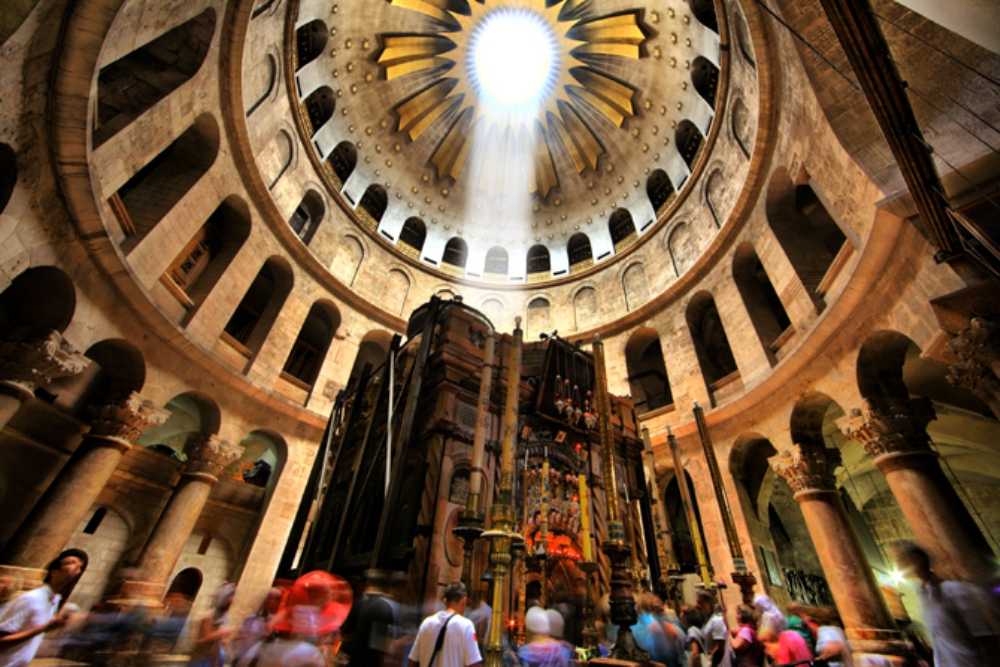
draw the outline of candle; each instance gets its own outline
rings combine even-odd
[[[583,559],[588,562],[592,562],[593,558],[589,504],[589,490],[586,483],[586,476],[582,473],[578,475],[578,487],[581,525],[581,537],[583,549]]]

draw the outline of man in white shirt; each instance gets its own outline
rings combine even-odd
[[[469,667],[483,664],[473,623],[462,615],[467,603],[467,591],[463,584],[457,583],[447,586],[444,595],[446,610],[437,612],[427,617],[421,624],[409,656],[409,667]]]
[[[711,667],[732,667],[732,652],[729,642],[729,632],[721,608],[718,604],[716,594],[710,591],[702,590],[697,594],[697,607],[702,614],[709,619],[702,628],[705,644],[705,651],[709,658]],[[721,595],[721,591],[717,594]]]
[[[63,597],[84,572],[88,559],[85,553],[76,549],[70,549],[63,552],[49,564],[44,585],[25,593],[11,601],[0,613],[0,667],[26,667],[32,660],[40,647],[46,631],[64,626],[68,617],[64,615],[56,615]]]

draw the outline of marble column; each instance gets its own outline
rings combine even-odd
[[[794,445],[771,459],[771,466],[789,485],[800,508],[849,640],[857,661],[862,660],[864,654],[886,657],[894,664],[899,664],[906,648],[883,598],[873,573],[866,560],[858,538],[854,532],[842,501],[836,489],[833,473],[834,464],[823,445]]]
[[[948,367],[948,380],[952,384],[969,390],[990,407],[996,418],[1000,420],[1000,326],[983,318],[973,318],[969,319],[969,325],[949,341],[948,347],[957,360]]]
[[[84,437],[80,446],[39,501],[8,545],[4,557],[4,562],[17,568],[40,570],[65,547],[81,522],[88,514],[122,458],[145,428],[154,423],[162,423],[167,414],[134,392],[126,398],[95,407],[92,411],[91,429]]]
[[[937,569],[942,576],[981,581],[991,576],[994,570],[992,550],[951,482],[944,474],[927,432],[927,425],[937,417],[931,401],[923,397],[868,402],[863,410],[854,410],[846,422],[845,435],[860,442],[884,476],[891,491],[912,530],[917,542],[931,554]]]
[[[181,478],[142,551],[136,569],[138,580],[126,581],[123,586],[123,596],[128,599],[157,604],[164,594],[168,578],[181,554],[183,547],[192,533],[199,517],[222,471],[241,457],[244,447],[226,442],[215,435],[199,434],[190,441],[186,449],[188,460]]]
[[[0,341],[0,428],[4,427],[18,411],[23,403],[33,397],[36,385],[48,383],[60,378],[78,375],[90,365],[91,360],[81,354],[63,338],[62,334],[53,330],[45,338],[31,341]]]

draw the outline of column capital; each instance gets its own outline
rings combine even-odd
[[[44,384],[63,377],[75,376],[83,371],[93,362],[77,350],[57,331],[53,330],[45,338],[28,341],[0,341],[0,380],[17,383],[33,383]]]
[[[830,492],[835,490],[836,486],[834,471],[837,461],[821,446],[794,444],[789,448],[770,458],[770,464],[776,473],[786,481],[795,495],[808,492]]]
[[[937,417],[933,404],[929,399],[920,397],[878,402],[866,401],[864,407],[852,410],[849,416],[840,420],[840,425],[845,436],[861,443],[868,454],[874,458],[892,454],[907,454],[930,453],[930,438],[927,432],[927,425]]]
[[[185,474],[194,475],[206,475],[217,481],[223,470],[241,457],[245,449],[242,445],[230,443],[213,434],[199,434],[192,437],[186,448],[188,459]]]
[[[91,430],[86,435],[120,441],[128,445],[132,445],[146,428],[161,424],[169,417],[169,412],[156,406],[153,402],[143,399],[137,392],[133,392],[127,397],[92,407],[90,411],[91,419]]]
[[[949,340],[948,347],[958,360],[948,367],[948,381],[953,385],[962,387],[978,394],[995,395],[1000,394],[1000,383],[995,370],[1000,364],[1000,327],[995,322],[982,318],[974,317],[969,320],[969,326]]]

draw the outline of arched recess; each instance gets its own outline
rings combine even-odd
[[[254,359],[270,332],[293,286],[293,275],[291,267],[287,260],[278,256],[272,256],[266,260],[228,321],[224,329],[223,339],[239,352],[248,362]]]
[[[488,250],[485,261],[485,273],[500,276],[507,276],[509,272],[509,258],[507,250],[502,247],[494,246]]]
[[[649,286],[644,265],[640,261],[630,265],[622,274],[622,283],[626,304],[626,308],[631,311],[637,308],[648,300],[649,296]]]
[[[329,38],[329,32],[325,23],[317,19],[298,27],[296,31],[296,45],[297,69],[300,69],[317,58],[323,53]]]
[[[188,567],[177,573],[171,582],[164,596],[163,603],[166,612],[177,625],[183,627],[186,623],[203,584],[203,574],[198,568]]]
[[[239,441],[244,450],[240,459],[229,466],[222,476],[231,479],[241,479],[247,484],[265,489],[265,501],[260,507],[259,515],[261,519],[266,512],[270,494],[277,483],[287,460],[287,444],[280,435],[270,430],[255,429]]]
[[[575,327],[578,332],[597,323],[598,314],[598,304],[597,291],[592,287],[586,286],[579,289],[574,295],[573,300],[575,320]]]
[[[688,119],[684,119],[679,123],[675,133],[675,145],[677,150],[689,168],[693,170],[696,159],[701,146],[704,140],[704,137],[696,125]]]
[[[625,350],[629,387],[637,413],[643,413],[673,404],[672,392],[665,365],[659,333],[654,329],[645,327],[635,330],[628,339]]]
[[[391,269],[388,273],[387,286],[388,284],[388,292],[386,295],[386,310],[397,315],[402,315],[404,311],[407,300],[411,282],[408,276],[402,270],[396,269]]]
[[[742,98],[738,97],[734,102],[731,118],[733,135],[741,151],[745,157],[749,159],[751,152],[750,150],[752,142],[751,133],[751,115],[749,110]]]
[[[716,99],[720,72],[717,66],[706,58],[698,55],[692,63],[691,68],[691,77],[692,83],[696,91],[713,109],[716,107]]]
[[[791,333],[791,322],[783,305],[765,269],[751,244],[744,242],[735,250],[733,258],[733,274],[735,282],[754,328],[771,364],[776,364],[782,347],[787,341]]]
[[[0,213],[3,213],[12,197],[18,176],[18,166],[15,152],[9,144],[5,143],[0,143]]]
[[[729,469],[736,483],[745,517],[760,519],[766,528],[767,522],[767,509],[770,493],[770,487],[773,483],[774,474],[768,460],[778,452],[768,438],[755,433],[741,435],[735,442],[730,455]]]
[[[426,226],[420,218],[412,217],[406,220],[400,232],[397,245],[402,252],[407,255],[416,259],[420,259],[420,254],[426,240]]]
[[[700,368],[713,404],[717,404],[740,389],[739,374],[731,347],[713,298],[708,292],[699,292],[689,302],[686,312],[686,321],[693,340]]]
[[[359,239],[352,234],[345,234],[340,239],[332,265],[331,270],[336,277],[347,286],[352,286],[360,272],[360,268],[365,257],[365,248]]]
[[[358,349],[349,378],[348,384],[353,385],[359,380],[362,373],[367,365],[370,373],[383,366],[391,344],[392,334],[386,331],[377,330],[369,332],[363,337]]]
[[[736,39],[740,53],[745,61],[753,68],[756,68],[756,63],[753,54],[753,46],[745,16],[742,11],[734,4],[734,9],[732,13],[734,17]]]
[[[100,69],[97,82],[97,101],[93,127],[93,146],[98,147],[192,78],[199,70],[206,57],[214,36],[216,23],[216,11],[211,7],[199,14]]]
[[[128,253],[151,231],[206,173],[216,160],[219,147],[219,129],[215,118],[210,114],[202,114],[182,134],[138,171],[110,197],[109,204],[120,224],[125,237],[122,247]]]
[[[468,258],[468,247],[466,243],[463,239],[456,237],[452,237],[446,244],[442,258],[442,263],[458,269],[464,269]]]
[[[589,237],[582,232],[572,235],[568,241],[567,250],[571,272],[583,269],[593,265],[593,252]]]
[[[161,282],[170,294],[182,307],[181,322],[186,324],[195,313],[218,282],[249,235],[251,225],[249,207],[240,197],[233,195],[224,200],[178,254],[161,277]]]
[[[221,424],[221,412],[217,403],[211,398],[199,392],[186,392],[173,398],[165,404],[165,408],[170,414],[163,423],[149,427],[138,438],[136,443],[154,451],[171,457],[175,460],[184,460],[183,454],[190,440],[199,436],[218,434]]]
[[[289,220],[289,225],[298,237],[304,244],[309,245],[325,216],[326,207],[322,196],[314,190],[310,189],[305,194]]]
[[[368,223],[371,228],[375,229],[387,210],[388,206],[388,196],[386,190],[381,185],[375,184],[371,184],[366,190],[359,204],[359,210],[367,214],[369,218]]]
[[[675,194],[675,189],[666,172],[662,169],[656,169],[651,173],[647,179],[646,188],[647,195],[654,210],[658,213]]]
[[[143,354],[135,345],[123,339],[105,339],[94,344],[86,350],[85,355],[94,362],[78,375],[58,379],[40,386],[36,391],[36,397],[49,401],[81,419],[89,419],[92,415],[88,414],[89,409],[119,402],[142,389],[146,376],[146,366]]]
[[[634,242],[637,236],[637,231],[631,214],[627,209],[619,208],[614,211],[611,215],[608,222],[610,236],[616,252]]]
[[[84,551],[89,557],[87,569],[73,587],[67,601],[76,605],[83,611],[88,611],[101,600],[129,544],[132,532],[126,518],[113,508],[101,505],[95,507],[83,520],[66,546]]]
[[[526,322],[526,332],[531,335],[536,335],[540,333],[548,331],[551,327],[551,309],[550,302],[545,297],[535,297],[529,301],[527,305]]]
[[[540,276],[545,276],[551,272],[551,260],[549,251],[547,247],[541,244],[537,244],[530,247],[527,253],[526,264],[526,271],[529,276],[535,275]]]
[[[291,167],[295,157],[293,140],[290,134],[284,130],[279,130],[270,142],[261,159],[262,168],[269,190],[273,190],[284,175]]]
[[[705,194],[705,200],[717,228],[721,228],[723,221],[722,215],[724,198],[726,193],[726,183],[722,173],[721,169],[714,169],[706,179]]]
[[[341,190],[344,184],[355,170],[358,158],[357,148],[351,141],[342,141],[333,150],[327,160],[331,168],[339,181],[339,186]]]
[[[282,377],[303,388],[310,389],[315,382],[334,336],[339,328],[341,321],[340,313],[332,303],[325,301],[317,301],[312,306],[297,336],[282,370]]]
[[[676,275],[679,277],[696,262],[698,250],[697,242],[688,223],[680,222],[671,231],[667,239],[667,246]]]
[[[64,332],[75,314],[76,296],[73,280],[60,268],[49,266],[41,266],[28,269],[17,275],[11,283],[0,295],[0,338],[9,341],[37,340],[45,337],[52,331]]]
[[[323,127],[334,115],[336,104],[333,90],[328,86],[321,86],[309,94],[304,103],[312,130],[313,135]]]
[[[698,572],[698,562],[692,536],[692,528],[699,531],[703,545],[707,545],[704,534],[698,501],[693,482],[688,472],[684,470],[684,480],[687,485],[692,502],[697,526],[691,527],[681,498],[678,476],[674,474],[666,483],[663,494],[663,500],[670,525],[674,544],[675,554],[681,573],[686,574],[694,574]]]
[[[693,14],[697,21],[713,32],[718,33],[719,29],[714,0],[687,0]]]
[[[829,286],[828,273],[847,241],[846,236],[825,208],[809,185],[794,185],[786,169],[780,167],[772,176],[768,189],[766,207],[766,216],[771,229],[819,312],[825,307],[824,295]]]
[[[255,72],[255,77],[252,86],[246,86],[246,94],[244,98],[245,114],[248,118],[265,103],[274,91],[277,84],[279,75],[277,58],[271,53],[265,55],[262,67],[260,65],[261,72]]]
[[[499,326],[499,321],[505,310],[504,303],[497,298],[488,298],[483,301],[480,309],[489,319],[494,326]]]

